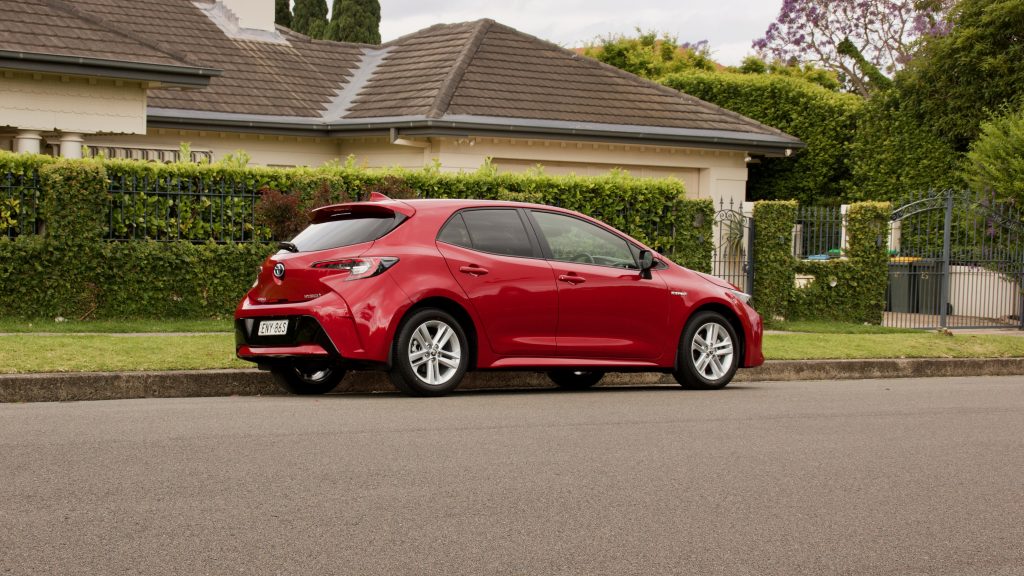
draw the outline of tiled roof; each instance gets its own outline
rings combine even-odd
[[[504,129],[557,130],[591,134],[604,130],[646,132],[656,138],[693,137],[693,141],[718,142],[722,133],[735,140],[763,141],[772,146],[801,145],[797,139],[747,118],[609,66],[489,20],[436,25],[380,46],[318,41],[279,27],[277,39],[241,39],[224,31],[210,16],[218,6],[211,0],[0,0],[0,51],[53,49],[61,54],[209,68],[223,71],[200,90],[156,89],[149,91],[150,120],[283,125],[331,132],[357,128],[363,130],[400,119],[416,122],[418,126],[499,125]]]
[[[195,5],[187,0],[74,0],[77,7],[116,29],[130,29],[136,34],[179,49],[192,61],[223,70],[222,76],[211,79],[208,87],[201,90],[151,90],[149,103],[151,107],[213,112],[302,117],[319,117],[346,82],[361,56],[361,47],[357,45],[311,40],[299,34],[286,33],[287,43],[251,41],[230,38]]]
[[[127,34],[81,10],[79,4],[55,0],[18,0],[0,2],[0,50],[34,53],[171,66],[190,66],[183,56],[133,34]]]

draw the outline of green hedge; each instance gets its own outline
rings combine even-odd
[[[796,201],[762,201],[755,204],[753,212],[755,230],[754,241],[754,276],[753,305],[764,318],[771,319],[780,316],[785,316],[793,289],[795,259],[792,254],[793,230],[796,221],[797,205]]]
[[[0,172],[18,182],[18,197],[34,194],[34,208],[45,225],[41,234],[25,233],[12,240],[0,238],[0,304],[7,315],[27,318],[213,317],[229,315],[253,279],[256,267],[274,248],[264,241],[213,243],[224,238],[224,227],[188,225],[180,217],[167,218],[168,205],[150,202],[161,193],[183,186],[207,190],[233,187],[254,196],[254,190],[280,190],[300,199],[297,210],[365,196],[371,191],[381,191],[400,198],[414,196],[521,200],[558,205],[593,215],[661,250],[684,266],[707,272],[711,267],[713,207],[710,200],[685,200],[683,184],[676,180],[641,180],[620,173],[598,178],[498,174],[488,166],[476,173],[442,173],[436,169],[417,171],[369,171],[341,165],[312,169],[243,168],[196,164],[154,164],[128,161],[66,160],[0,153]],[[141,240],[109,241],[111,225],[118,229],[110,207],[132,195],[157,208],[140,223],[138,214],[121,222],[136,221],[133,233]],[[145,239],[151,226],[176,232],[193,241],[158,242]],[[143,182],[148,192],[122,191],[118,182]],[[269,224],[255,223],[256,240],[269,238]],[[242,220],[255,221],[258,203],[252,202]],[[155,225],[162,212],[165,222]]]
[[[888,203],[874,202],[855,203],[849,206],[846,219],[847,243],[847,258],[824,261],[799,260],[792,255],[792,232],[796,219],[796,202],[766,201],[755,204],[755,273],[754,306],[766,319],[780,317],[789,320],[828,320],[880,324],[885,306],[888,269],[887,236],[891,208]],[[802,288],[794,288],[795,274],[811,275],[815,279]]]
[[[748,117],[797,137],[807,143],[807,149],[798,150],[793,158],[765,158],[758,164],[749,164],[748,191],[754,200],[779,199],[795,199],[806,205],[837,204],[845,197],[849,175],[846,162],[848,144],[853,138],[859,113],[864,101],[856,95],[837,93],[802,79],[777,75],[736,74],[723,72],[709,73],[692,72],[670,75],[660,80],[665,85]]]

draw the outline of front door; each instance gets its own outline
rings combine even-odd
[[[587,221],[564,214],[539,211],[530,211],[547,249],[557,285],[559,305],[557,336],[558,356],[655,360],[665,349],[664,339],[668,336],[668,290],[655,271],[652,279],[642,279],[634,251],[625,239],[604,228]]]

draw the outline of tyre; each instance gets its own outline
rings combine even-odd
[[[298,395],[314,395],[325,394],[336,388],[346,374],[345,370],[332,366],[284,366],[272,368],[272,373],[278,385],[287,392]]]
[[[556,370],[548,372],[549,379],[562,389],[581,390],[589,388],[597,384],[603,377],[605,373],[598,371],[566,370]]]
[[[389,372],[390,381],[401,391],[418,396],[437,396],[446,394],[457,387],[468,368],[470,353],[469,344],[464,331],[456,319],[446,312],[438,309],[424,309],[414,313],[403,323],[393,344],[392,366]]]
[[[740,341],[731,323],[719,313],[711,311],[703,311],[694,315],[686,325],[678,354],[678,368],[673,374],[677,382],[686,389],[719,389],[725,387],[732,379],[738,367],[740,359],[738,354]]]

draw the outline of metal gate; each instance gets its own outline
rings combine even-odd
[[[890,253],[886,309],[883,322],[885,326],[930,329],[941,328],[992,328],[1009,327],[1024,328],[1021,313],[1023,306],[1021,288],[1024,277],[1024,213],[1011,203],[997,202],[992,195],[955,191],[940,191],[907,198],[892,212],[889,243]]]
[[[754,225],[752,217],[744,214],[742,203],[735,203],[731,198],[727,204],[721,199],[713,223],[714,242],[712,256],[712,274],[733,284],[746,293],[752,293],[754,272],[753,259]]]

